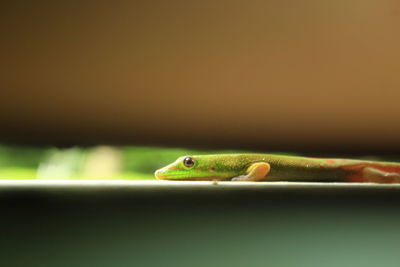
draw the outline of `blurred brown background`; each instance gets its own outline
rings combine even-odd
[[[0,5],[0,78],[0,142],[66,145],[89,145],[98,143],[167,145],[270,150],[385,152],[397,152],[400,148],[400,48],[400,2],[393,0],[299,1],[295,0],[273,1],[157,1],[2,1]]]

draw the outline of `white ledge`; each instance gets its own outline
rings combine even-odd
[[[201,181],[170,181],[148,180],[0,180],[0,189],[11,188],[96,188],[128,188],[137,189],[141,188],[146,189],[166,189],[170,188],[183,189],[209,188],[244,189],[291,189],[362,189],[396,189],[400,190],[400,184],[384,184],[362,183],[358,183],[306,182],[223,182]]]

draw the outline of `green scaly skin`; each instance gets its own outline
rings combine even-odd
[[[376,181],[376,179],[372,182],[392,183],[396,183],[400,182],[400,163],[370,161],[343,159],[335,159],[313,158],[289,156],[262,154],[221,154],[217,155],[187,156],[178,158],[175,162],[155,172],[156,178],[162,180],[217,180],[219,181],[230,180],[235,177],[246,175],[248,174],[248,168],[255,163],[264,162],[269,164],[270,170],[263,180],[270,181],[284,181],[355,182],[371,182],[370,178],[368,181],[365,169],[379,170],[379,179],[384,178],[389,174],[390,179]],[[183,160],[186,157],[191,157],[194,161],[194,165],[189,168],[184,165]],[[375,178],[373,172],[373,176],[368,175]]]

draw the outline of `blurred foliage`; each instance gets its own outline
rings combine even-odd
[[[36,168],[43,159],[47,152],[48,148],[38,147],[30,147],[12,146],[8,146],[0,145],[0,168],[7,167],[15,167],[32,168]]]

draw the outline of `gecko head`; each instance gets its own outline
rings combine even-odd
[[[184,156],[179,158],[174,162],[170,164],[165,167],[160,169],[155,172],[155,177],[160,180],[212,180],[214,176],[218,175],[215,169],[215,162],[211,161],[205,156]]]

